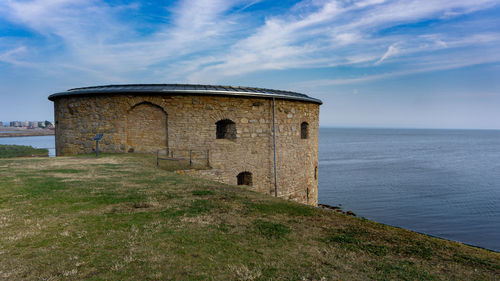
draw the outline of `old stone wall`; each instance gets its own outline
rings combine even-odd
[[[253,190],[274,195],[272,100],[264,98],[234,97],[228,96],[150,95],[104,95],[102,96],[66,96],[55,98],[56,146],[57,156],[87,153],[91,153],[96,145],[92,137],[97,133],[103,133],[104,137],[100,143],[100,151],[105,152],[154,152],[159,147],[183,150],[209,151],[210,170],[190,171],[194,175],[236,185],[238,173],[251,172]],[[277,99],[275,105],[277,146],[278,196],[313,205],[317,204],[318,129],[319,105],[314,103]],[[216,139],[216,122],[225,119],[233,121],[236,127],[236,139]],[[307,139],[302,139],[301,126],[305,121],[307,129]]]

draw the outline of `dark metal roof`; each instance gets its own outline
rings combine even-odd
[[[297,100],[315,103],[322,104],[321,100],[310,97],[304,94],[288,91],[277,90],[249,87],[210,85],[177,84],[130,84],[126,85],[111,85],[77,88],[68,90],[64,92],[54,93],[47,98],[52,101],[59,97],[68,96],[87,96],[111,94],[183,94],[206,95],[215,95],[238,96],[257,97],[272,98],[272,97],[291,100]]]

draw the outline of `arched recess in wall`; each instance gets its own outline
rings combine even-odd
[[[216,122],[216,139],[226,139],[234,141],[236,140],[236,124],[231,120],[227,119],[223,119]]]
[[[127,115],[127,151],[132,152],[147,153],[156,151],[160,148],[166,148],[168,145],[168,116],[165,110],[161,107],[155,104],[147,102],[141,102],[131,107]]]
[[[301,139],[308,139],[309,137],[309,124],[306,122],[302,122],[301,125]]]
[[[252,173],[245,171],[246,172],[242,172],[237,175],[237,184],[240,185],[245,185],[252,186],[253,184]]]

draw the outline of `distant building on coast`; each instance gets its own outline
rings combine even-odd
[[[54,127],[52,123],[48,121],[12,121],[9,123],[10,127],[28,128],[31,129],[40,128],[44,128],[53,129]]]
[[[27,123],[29,124],[28,127],[31,128],[38,128],[38,121],[31,121]]]
[[[53,126],[52,122],[46,121],[10,121],[12,122],[8,123],[10,127],[25,128],[32,129],[41,128],[52,129],[54,128],[54,124]]]
[[[152,85],[116,85],[79,88],[51,95],[48,99],[54,102],[56,134],[56,156],[92,153],[95,144],[93,137],[100,133],[105,134],[99,144],[100,150],[104,152],[143,153],[156,153],[160,148],[172,154],[185,150],[190,154],[199,151],[205,153],[209,169],[188,171],[193,175],[230,184],[247,185],[258,192],[276,194],[281,197],[312,205],[318,205],[318,144],[319,108],[322,102],[306,95],[293,92],[258,88],[205,85],[156,84]]]

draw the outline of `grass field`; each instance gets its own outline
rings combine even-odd
[[[34,148],[30,146],[12,145],[0,145],[0,158],[22,157],[33,156],[48,156],[49,151],[47,150],[49,149],[42,149]]]
[[[157,168],[153,156],[123,154],[125,155],[106,155],[98,159],[90,157],[34,158],[0,159],[0,279],[15,280],[319,280],[498,280],[500,275],[500,254],[360,219],[259,194],[243,188],[189,177]]]

